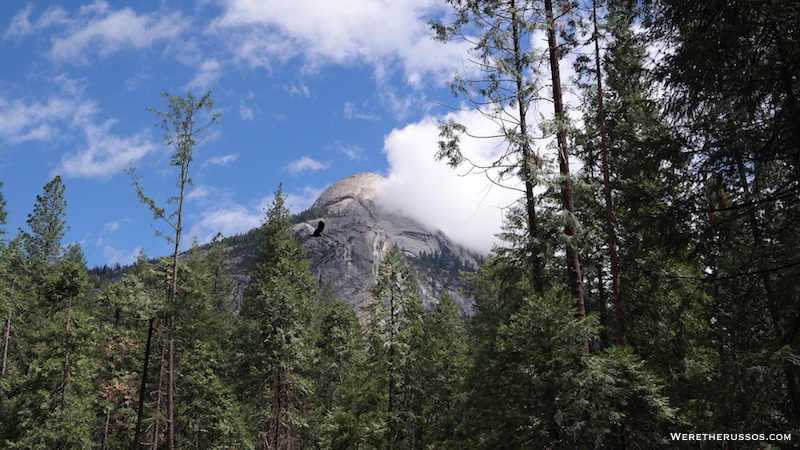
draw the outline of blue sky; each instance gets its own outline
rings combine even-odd
[[[491,127],[472,112],[455,112],[437,105],[437,101],[455,105],[461,100],[451,97],[448,82],[465,64],[465,44],[432,41],[427,22],[447,14],[441,0],[356,0],[333,2],[328,0],[72,1],[33,2],[4,1],[0,6],[0,177],[9,212],[9,235],[26,226],[25,220],[44,184],[59,173],[66,184],[68,234],[64,243],[80,242],[90,265],[130,263],[142,248],[150,257],[168,254],[168,245],[155,235],[150,213],[137,199],[125,170],[132,160],[149,195],[159,201],[175,194],[167,148],[148,108],[166,109],[163,92],[183,96],[188,90],[199,96],[210,89],[222,121],[197,149],[191,171],[195,184],[187,196],[186,232],[204,242],[219,231],[228,236],[258,226],[278,184],[282,182],[294,212],[307,208],[329,184],[363,170],[387,176],[386,205],[405,211],[482,253],[488,250],[501,223],[502,211],[519,194],[494,188],[483,177],[463,177],[434,158],[438,137],[435,123],[447,115],[491,133]],[[488,161],[499,152],[497,144],[474,144],[475,156]]]

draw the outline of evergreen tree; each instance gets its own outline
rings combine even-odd
[[[237,327],[237,363],[241,371],[239,388],[253,427],[263,448],[302,448],[312,444],[312,438],[308,434],[307,412],[312,388],[309,375],[313,342],[311,330],[313,301],[317,297],[316,283],[305,257],[305,251],[293,234],[282,188],[279,188],[267,213],[267,219],[260,228],[261,240],[256,265],[250,275],[251,283],[248,287]]]
[[[27,223],[30,229],[30,233],[26,232],[21,233],[27,254],[32,263],[33,276],[37,283],[41,283],[44,279],[61,261],[63,254],[62,240],[67,230],[64,218],[66,214],[66,201],[64,197],[65,187],[60,176],[56,175],[51,181],[44,185],[44,191],[42,195],[37,195],[35,205],[32,213],[28,215]]]
[[[98,371],[96,339],[97,323],[88,311],[88,275],[79,246],[72,246],[63,263],[51,269],[38,290],[43,301],[37,305],[38,313],[28,321],[36,328],[18,336],[22,342],[19,349],[26,359],[24,371],[20,372],[15,384],[16,395],[8,412],[5,446],[9,448],[91,448],[93,440],[93,432],[98,428],[97,419],[93,414],[94,386]]]
[[[511,0],[507,2],[476,0],[448,0],[456,19],[450,24],[437,23],[431,24],[438,40],[444,42],[459,40],[473,43],[472,55],[477,77],[457,76],[451,86],[453,94],[467,97],[480,113],[499,125],[498,135],[506,139],[509,149],[489,166],[479,166],[461,153],[460,142],[462,135],[473,137],[465,126],[451,121],[440,125],[441,138],[437,159],[444,159],[454,168],[466,163],[481,172],[488,174],[495,183],[500,184],[505,177],[511,174],[518,175],[525,187],[524,199],[528,240],[525,247],[535,290],[540,293],[544,291],[542,252],[534,189],[541,176],[542,158],[534,152],[533,145],[535,135],[530,122],[529,111],[541,88],[537,81],[535,63],[541,59],[530,45],[539,11],[531,2],[524,0]],[[478,31],[477,41],[471,34]]]
[[[692,149],[692,166],[683,174],[693,185],[681,216],[692,222],[696,239],[695,254],[704,266],[700,277],[711,299],[707,317],[715,323],[707,340],[717,350],[706,364],[716,381],[700,396],[715,412],[709,415],[717,428],[798,426],[800,422],[800,365],[796,364],[800,340],[795,324],[800,305],[797,289],[798,183],[800,172],[797,157],[800,141],[797,124],[800,45],[795,37],[799,11],[792,2],[709,1],[698,4],[682,1],[665,0],[658,3],[660,13],[653,29],[655,36],[674,50],[662,60],[658,70],[665,84],[670,117],[676,130],[680,130]]]
[[[453,94],[467,96],[485,116],[499,125],[499,133],[509,144],[510,150],[483,171],[503,167],[502,175],[517,174],[525,184],[526,251],[529,255],[533,290],[540,294],[545,292],[544,271],[545,256],[533,187],[542,177],[543,159],[534,153],[532,147],[535,138],[555,136],[559,173],[557,179],[560,189],[566,275],[566,283],[575,298],[578,314],[585,314],[583,278],[578,251],[578,226],[575,213],[573,183],[569,160],[568,123],[563,100],[560,62],[570,43],[558,44],[557,29],[569,29],[574,25],[566,18],[573,7],[571,2],[558,2],[559,14],[555,16],[553,0],[545,0],[543,5],[524,0],[494,1],[472,0],[467,1],[449,1],[455,13],[455,22],[449,25],[433,24],[438,39],[444,41],[459,38],[475,43],[472,49],[476,70],[482,74],[474,80],[457,78],[453,85]],[[543,96],[539,63],[548,61],[551,91],[549,95],[554,106],[554,118],[541,126],[543,136],[534,136],[528,113],[534,102]],[[467,161],[461,151],[458,143],[462,135],[468,132],[463,125],[451,122],[440,126],[442,138],[436,158],[446,159],[453,168]],[[548,45],[547,57],[543,58],[532,44],[532,34],[540,29],[546,30]],[[469,37],[477,32],[477,39]]]
[[[375,397],[374,410],[375,418],[381,422],[383,430],[374,445],[386,448],[404,446],[415,448],[420,445],[419,436],[421,425],[422,387],[423,381],[421,376],[423,343],[422,306],[419,296],[416,276],[396,244],[388,250],[380,264],[376,281],[371,291],[374,302],[370,307],[367,328],[369,351],[369,370],[373,378]]]
[[[176,326],[174,330],[176,342],[183,351],[178,356],[175,364],[177,372],[182,374],[176,382],[176,388],[182,399],[176,410],[176,445],[180,448],[252,448],[253,444],[248,435],[242,406],[236,397],[232,387],[223,376],[224,372],[221,340],[227,337],[224,328],[229,322],[229,310],[226,304],[231,284],[230,277],[222,266],[225,256],[219,239],[215,238],[204,252],[195,241],[183,267],[176,302]]]
[[[434,446],[438,448],[457,448],[459,443],[457,431],[464,400],[464,379],[467,367],[467,329],[459,314],[459,308],[449,294],[444,294],[434,310],[424,316],[424,341],[422,353],[421,370],[422,392],[420,396],[422,425],[420,432],[419,449]]]
[[[100,382],[97,387],[100,399],[97,413],[104,423],[101,433],[97,433],[101,448],[114,449],[130,449],[135,438],[137,417],[144,416],[145,404],[138,401],[143,399],[137,395],[141,388],[143,373],[147,374],[149,370],[141,371],[141,357],[143,348],[149,347],[147,340],[152,340],[152,327],[147,326],[163,311],[165,300],[162,278],[144,253],[140,252],[135,263],[127,269],[124,276],[119,282],[109,285],[98,298],[105,320]],[[155,421],[150,421],[151,429],[160,427]]]
[[[360,413],[366,408],[363,381],[367,379],[365,345],[362,329],[354,310],[342,300],[337,298],[329,299],[323,295],[323,299],[319,304],[319,329],[316,345],[317,355],[314,374],[315,381],[315,405],[318,410],[316,419],[319,423],[320,447],[325,448],[344,449],[357,447],[368,425],[359,419]]]
[[[585,352],[585,343],[598,341],[599,324],[596,314],[576,317],[571,299],[563,294],[531,295],[522,268],[508,265],[503,259],[489,258],[475,277],[476,315],[470,320],[471,340],[471,361],[467,376],[460,448],[623,448],[627,445],[643,448],[657,448],[665,445],[666,431],[676,418],[663,392],[663,386],[638,357],[621,348],[589,353]],[[640,423],[635,442],[623,433],[623,420],[631,406],[630,402],[636,402],[637,419]]]
[[[2,190],[4,183],[0,180],[0,243],[5,243],[5,236],[8,231],[4,228],[7,224],[7,218],[8,212],[6,208],[7,206],[7,202],[2,192]]]

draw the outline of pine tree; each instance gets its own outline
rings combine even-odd
[[[88,274],[80,247],[73,244],[58,266],[51,269],[37,290],[42,301],[37,304],[38,314],[25,320],[37,328],[17,334],[19,355],[25,358],[25,366],[19,374],[15,383],[16,395],[6,418],[8,425],[5,444],[8,448],[86,448],[92,445],[94,431],[98,428],[92,407],[98,370],[95,343],[97,324],[88,309]]]
[[[541,294],[544,290],[542,253],[534,189],[540,178],[543,159],[533,151],[534,132],[530,123],[529,111],[541,88],[537,82],[534,64],[540,59],[530,44],[535,29],[534,20],[540,12],[525,0],[512,0],[505,2],[474,0],[449,0],[456,18],[451,24],[433,23],[432,27],[438,40],[444,42],[460,40],[472,43],[473,62],[478,75],[473,78],[468,75],[457,77],[451,85],[453,94],[465,96],[487,119],[498,124],[498,135],[503,137],[509,146],[508,150],[490,165],[480,166],[463,154],[460,147],[460,140],[463,135],[473,137],[464,125],[452,121],[441,124],[439,148],[436,158],[445,160],[454,168],[466,163],[474,170],[485,173],[498,185],[509,174],[518,175],[525,187],[524,199],[528,240],[526,247],[534,289]],[[477,41],[471,34],[477,30]]]
[[[314,374],[315,414],[322,448],[346,449],[356,447],[361,437],[365,434],[363,430],[365,425],[359,419],[360,412],[365,408],[362,382],[367,376],[365,362],[365,344],[361,326],[353,308],[338,298],[332,298],[323,291],[322,300],[318,303],[319,327],[316,342],[316,358]]]
[[[237,357],[240,370],[240,388],[249,416],[263,448],[302,448],[312,443],[307,431],[306,415],[312,386],[309,377],[311,359],[312,337],[311,326],[313,302],[317,296],[316,283],[305,257],[305,251],[294,236],[289,219],[289,212],[285,205],[286,197],[280,186],[267,213],[267,219],[260,228],[261,238],[256,265],[250,275],[251,283],[248,287],[237,327],[238,342]]]
[[[64,197],[65,187],[60,176],[56,175],[51,181],[44,185],[43,194],[36,197],[36,202],[32,213],[28,215],[27,223],[30,229],[30,233],[22,231],[21,233],[27,254],[32,263],[33,276],[37,283],[41,283],[46,275],[50,274],[57,265],[61,262],[63,254],[62,240],[67,230],[64,218],[66,214],[66,201]]]
[[[7,224],[7,217],[8,213],[7,209],[7,202],[2,192],[4,184],[1,180],[0,183],[0,244],[4,243],[6,239],[5,238],[7,231],[5,227]]]
[[[458,428],[461,410],[464,400],[464,379],[467,367],[467,331],[464,321],[460,316],[458,307],[449,294],[444,294],[434,310],[425,315],[423,324],[424,330],[424,339],[421,368],[422,390],[420,397],[423,422],[419,447],[456,448],[459,443]]]
[[[224,328],[230,321],[226,301],[231,289],[231,279],[222,266],[226,256],[218,237],[202,250],[196,240],[182,269],[176,305],[174,337],[177,344],[184,350],[177,356],[175,366],[180,376],[176,383],[176,390],[181,393],[181,402],[177,405],[176,414],[179,419],[176,423],[176,446],[180,448],[252,448],[253,444],[246,432],[246,424],[242,405],[235,396],[233,388],[223,375],[226,371],[223,365],[224,358],[221,341],[226,338]]]
[[[163,310],[166,299],[162,278],[144,252],[140,252],[135,263],[128,267],[123,278],[119,281],[108,286],[98,297],[106,325],[102,347],[101,379],[97,387],[99,392],[98,413],[104,423],[99,439],[102,448],[113,449],[129,449],[136,438],[137,417],[145,417],[145,399],[137,395],[146,383],[146,377],[149,373],[149,354],[146,359],[146,368],[142,372],[141,357],[143,348],[149,347],[153,339],[153,326],[149,326]],[[155,429],[156,420],[150,423]]]
[[[501,175],[518,174],[525,185],[526,250],[529,255],[533,290],[544,294],[544,265],[547,260],[544,249],[540,219],[536,211],[537,201],[532,187],[541,179],[544,160],[532,151],[533,139],[555,135],[559,174],[560,193],[566,261],[566,283],[575,298],[577,314],[585,315],[583,278],[578,251],[578,226],[575,213],[573,183],[569,160],[568,122],[563,101],[560,60],[568,47],[557,42],[557,29],[572,26],[563,16],[568,16],[573,4],[559,1],[560,14],[556,17],[552,0],[545,0],[542,8],[527,0],[491,1],[451,1],[456,19],[452,25],[433,24],[438,39],[443,41],[458,38],[474,43],[473,52],[475,69],[482,74],[474,80],[457,78],[453,85],[453,94],[467,96],[482,114],[499,125],[498,135],[504,137],[510,149],[491,165],[479,168],[487,172],[502,166]],[[534,136],[527,112],[543,94],[538,65],[545,60],[549,63],[549,74],[554,115],[552,120],[541,126],[543,136]],[[436,158],[446,159],[451,166],[456,167],[468,161],[460,150],[459,143],[462,135],[469,133],[463,125],[449,121],[440,126],[442,138]],[[543,59],[532,45],[532,34],[543,27],[549,39],[547,57]],[[477,39],[469,37],[477,32]]]
[[[659,19],[653,26],[654,34],[673,49],[658,68],[668,94],[668,110],[676,130],[680,130],[692,153],[693,162],[685,176],[693,183],[683,204],[693,205],[681,214],[693,225],[697,239],[695,253],[704,266],[703,280],[711,299],[708,315],[716,320],[708,342],[715,342],[715,358],[708,362],[715,379],[703,397],[712,399],[709,404],[716,427],[771,426],[780,423],[800,424],[800,367],[795,356],[800,348],[800,338],[794,325],[800,306],[796,289],[790,287],[797,278],[797,189],[800,172],[796,156],[800,145],[797,122],[800,44],[794,39],[798,10],[792,2],[711,1],[700,3],[666,0],[659,3]],[[722,392],[739,394],[722,396]]]
[[[416,276],[396,244],[388,250],[379,266],[375,285],[371,289],[373,303],[370,307],[367,327],[370,372],[374,378],[375,395],[378,400],[374,414],[383,424],[383,432],[376,445],[389,449],[401,446],[417,447],[420,443],[418,434],[421,426],[422,382],[420,375],[422,366],[423,331],[422,324],[422,305],[418,292]]]

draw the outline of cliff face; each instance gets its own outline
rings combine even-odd
[[[380,188],[386,180],[379,175],[371,173],[359,173],[338,182],[326,189],[312,206],[311,211],[319,212],[318,217],[307,218],[305,222],[294,225],[294,229],[309,255],[313,271],[321,285],[328,285],[332,291],[360,312],[371,300],[369,290],[375,281],[379,264],[387,251],[396,244],[418,270],[421,297],[426,307],[433,306],[446,291],[452,296],[464,314],[472,314],[472,302],[458,293],[459,285],[458,269],[476,269],[479,264],[478,257],[452,241],[440,231],[429,229],[414,220],[381,206],[379,200]],[[320,237],[310,236],[319,220],[325,221],[325,229]]]

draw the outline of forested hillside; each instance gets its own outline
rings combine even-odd
[[[473,46],[473,69],[453,79],[453,93],[496,123],[509,152],[489,167],[474,167],[461,147],[471,132],[461,123],[443,121],[440,146],[430,156],[475,172],[503,170],[498,182],[519,182],[521,200],[508,210],[503,242],[466,281],[475,309],[465,320],[448,294],[432,309],[423,308],[416,272],[396,245],[380,261],[362,321],[344,299],[318,288],[279,187],[260,229],[241,311],[234,316],[226,304],[232,283],[223,265],[232,257],[217,240],[180,258],[182,204],[197,134],[216,121],[195,125],[193,112],[213,109],[210,97],[168,97],[169,109],[158,113],[173,151],[176,194],[163,206],[151,199],[132,166],[134,188],[176,251],[152,264],[145,255],[116,282],[93,291],[80,245],[61,242],[69,220],[62,179],[57,175],[37,196],[24,231],[0,234],[0,311],[2,318],[0,381],[0,447],[85,449],[516,448],[683,448],[675,434],[698,436],[689,448],[792,448],[800,437],[800,258],[800,5],[791,0],[626,1],[562,2],[448,0],[454,20],[430,25],[441,44],[466,38]],[[562,89],[579,94],[581,120],[571,120]],[[444,254],[419,254],[424,264],[460,268]],[[546,112],[532,107],[544,99],[553,120],[533,123]],[[579,79],[562,79],[563,67],[573,61]],[[5,225],[6,205],[0,196],[0,225]],[[535,147],[544,137],[553,141],[548,149]]]

